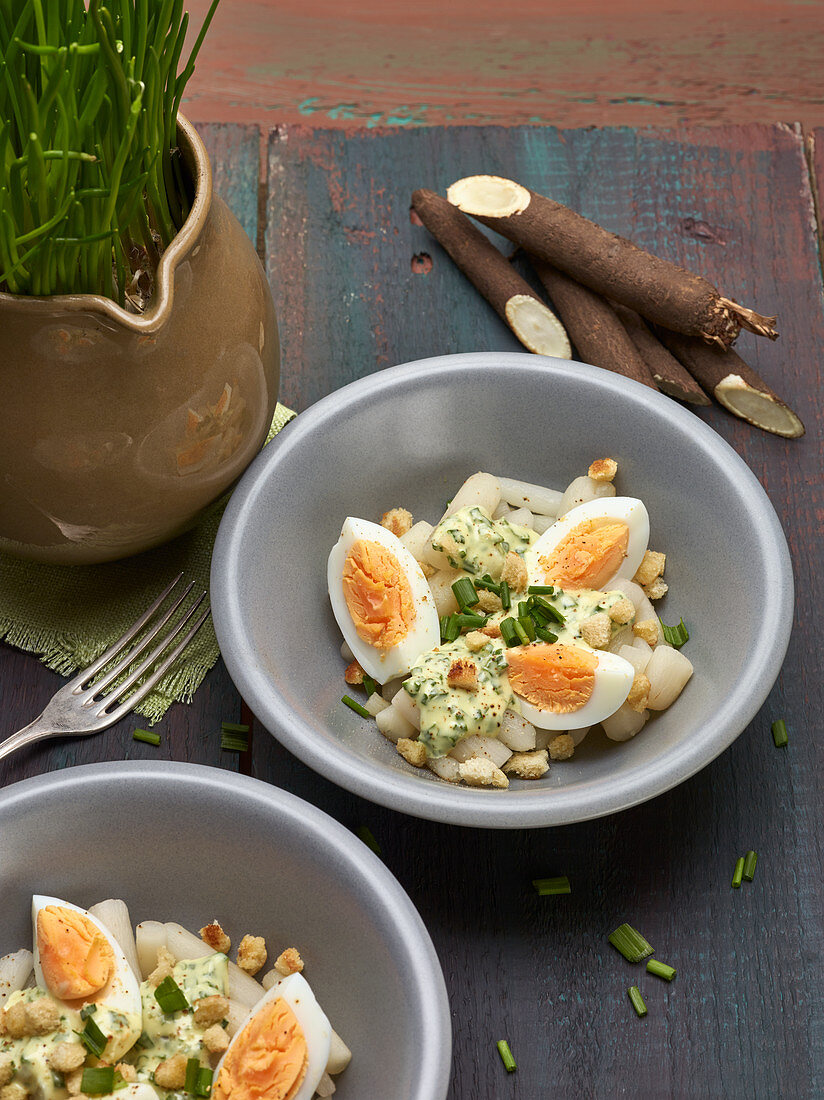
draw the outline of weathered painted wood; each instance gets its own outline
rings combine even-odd
[[[222,720],[239,721],[241,702],[222,662],[218,663],[199,690],[192,706],[174,705],[156,728],[162,737],[159,749],[132,741],[133,729],[147,724],[141,718],[129,717],[103,733],[86,739],[58,741],[20,753],[0,763],[0,783],[5,784],[43,772],[104,759],[173,759],[212,764],[237,771],[240,761],[236,755],[220,752],[220,725]],[[257,127],[221,124],[198,127],[212,161],[215,190],[228,202],[252,240],[257,243],[260,134]],[[0,643],[0,697],[3,703],[1,738],[32,721],[64,680],[41,665],[36,658]]]
[[[673,125],[686,118],[700,122],[757,122],[799,119],[810,125],[821,124],[824,95],[820,62],[820,5],[806,1],[728,0],[722,5],[706,0],[663,6],[651,0],[579,0],[574,5],[525,0],[516,6],[473,0],[417,0],[415,4],[362,0],[342,4],[328,0],[223,0],[187,89],[186,112],[195,120],[256,121],[266,126],[301,121],[331,127],[410,126],[458,123],[528,123],[586,125]],[[190,0],[188,6],[196,27],[208,8],[210,0]]]
[[[800,133],[793,128],[757,126],[667,131],[458,128],[374,135],[283,128],[271,136],[267,251],[270,273],[283,322],[285,398],[300,409],[343,383],[395,362],[449,351],[517,349],[514,338],[421,227],[409,223],[409,196],[416,185],[442,190],[457,177],[478,171],[512,175],[668,257],[701,271],[743,302],[780,316],[781,339],[775,344],[742,337],[739,350],[798,409],[809,431],[802,441],[780,441],[713,409],[704,415],[746,459],[766,487],[788,532],[799,591],[797,627],[782,676],[763,711],[730,750],[699,775],[667,795],[615,818],[549,831],[486,834],[414,821],[356,799],[314,776],[271,740],[255,738],[255,773],[314,801],[353,828],[365,821],[382,843],[385,859],[420,907],[444,964],[453,1005],[456,1100],[543,1096],[814,1097],[824,1092],[824,1003],[817,976],[822,959],[821,817],[819,787],[824,751],[818,732],[822,703],[817,618],[824,595],[818,549],[824,505],[821,464],[824,316],[809,183]],[[671,986],[626,963],[605,943],[608,933],[624,919],[636,924],[679,973]],[[538,900],[530,889],[532,876],[568,873],[574,886],[571,897]],[[755,883],[735,892],[728,886],[736,856],[752,846],[761,854]],[[520,1067],[507,1079],[493,1044],[506,1035]],[[788,750],[775,750],[768,726],[783,715],[792,733]],[[625,991],[639,983],[650,1008],[646,1020],[635,1019]]]

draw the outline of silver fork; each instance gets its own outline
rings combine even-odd
[[[112,660],[119,656],[161,607],[182,581],[182,572],[127,631],[93,663],[58,690],[41,714],[30,724],[0,743],[0,759],[28,745],[53,737],[84,736],[102,731],[129,713],[149,692],[188,645],[211,613],[208,605],[180,636],[206,597],[204,590],[171,630],[128,675],[125,680],[108,693],[106,691],[152,643],[192,590],[194,581],[185,586],[136,646],[130,650],[97,682],[91,683],[95,675]],[[177,643],[147,679],[124,701],[123,696],[178,638]]]

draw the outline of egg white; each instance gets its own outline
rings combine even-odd
[[[418,562],[394,534],[378,524],[348,516],[342,527],[341,535],[329,555],[327,573],[328,589],[333,613],[346,642],[361,666],[367,674],[381,684],[409,671],[417,658],[440,643],[439,618],[430,587]],[[379,543],[395,556],[409,583],[416,612],[416,618],[407,635],[395,646],[384,649],[370,645],[360,637],[347,607],[342,584],[343,571],[346,558],[354,543],[361,539]]]
[[[649,515],[641,499],[627,497],[614,497],[591,500],[572,509],[550,526],[528,550],[525,555],[528,570],[529,584],[541,585],[547,583],[539,559],[548,556],[563,539],[583,521],[602,518],[623,520],[628,526],[628,545],[624,560],[615,572],[602,587],[607,588],[609,583],[619,576],[632,578],[640,565],[649,544]]]
[[[328,1019],[320,1007],[307,981],[299,974],[292,974],[277,981],[255,1005],[231,1041],[215,1070],[214,1083],[218,1083],[225,1059],[249,1022],[267,1004],[281,998],[288,1003],[303,1031],[307,1046],[307,1068],[305,1077],[293,1100],[311,1100],[317,1086],[324,1073],[329,1060],[332,1029]]]
[[[593,725],[615,713],[627,698],[635,675],[635,670],[631,663],[615,654],[604,651],[595,651],[598,662],[594,675],[593,693],[581,708],[571,712],[558,713],[540,708],[517,695],[523,717],[536,727],[542,729],[564,731]]]
[[[91,1003],[123,1015],[124,1019],[116,1034],[111,1035],[105,1051],[105,1059],[109,1062],[116,1062],[132,1047],[141,1034],[142,1026],[142,1006],[139,982],[117,941],[107,927],[98,919],[77,905],[58,898],[34,894],[32,901],[34,971],[37,985],[43,989],[48,989],[43,974],[37,937],[37,917],[40,910],[48,906],[58,906],[82,914],[101,932],[111,946],[114,957],[114,967],[111,977],[103,988],[91,997],[78,1001],[64,1001],[48,990],[55,1001],[70,1008],[79,1008],[82,1004]],[[104,1025],[101,1030],[109,1034]]]

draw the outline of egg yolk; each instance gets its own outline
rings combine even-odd
[[[557,584],[566,589],[601,589],[616,575],[626,555],[629,539],[629,528],[626,522],[591,519],[584,521],[571,530],[553,549],[548,555],[540,557],[540,565],[544,571],[547,583]]]
[[[388,649],[398,644],[408,633],[415,620],[416,612],[410,584],[397,559],[385,546],[373,541],[361,539],[353,544],[345,559],[342,578],[343,591],[348,610],[360,638],[371,646]]]
[[[107,938],[86,915],[64,907],[51,905],[40,910],[37,915],[36,926],[37,945],[45,984],[54,995],[63,1000],[86,999],[100,991],[107,983],[114,969],[115,962],[113,949]]]
[[[289,1004],[281,997],[262,1007],[242,1030],[225,1056],[213,1093],[213,1100],[288,1100],[299,1090],[306,1072],[308,1058],[306,1037]]]
[[[509,649],[507,653],[509,682],[515,694],[540,709],[562,714],[571,713],[581,708],[593,694],[598,657],[580,647],[561,644],[535,643],[528,646]]]

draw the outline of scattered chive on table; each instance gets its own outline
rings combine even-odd
[[[743,335],[738,346],[801,414],[808,434],[797,442],[770,437],[713,409],[699,412],[745,457],[770,494],[788,534],[799,594],[796,627],[784,670],[763,711],[733,747],[697,776],[665,796],[615,817],[550,831],[477,833],[406,818],[337,789],[298,763],[253,721],[219,663],[188,706],[175,705],[157,727],[159,746],[132,737],[140,721],[134,717],[91,739],[41,744],[2,763],[0,783],[95,760],[172,758],[246,772],[292,791],[326,810],[376,848],[418,906],[440,954],[452,1002],[454,1029],[454,1100],[544,1096],[819,1097],[824,1089],[824,1000],[820,988],[824,899],[818,856],[824,841],[819,780],[824,764],[819,620],[824,594],[818,535],[824,510],[822,468],[824,313],[813,195],[824,174],[824,131],[815,132],[808,162],[800,129],[781,125],[559,131],[548,127],[465,127],[363,132],[284,126],[265,137],[266,191],[258,201],[260,134],[255,125],[219,124],[200,126],[213,160],[216,184],[264,252],[279,312],[284,368],[281,400],[299,410],[364,372],[428,355],[469,350],[519,350],[513,336],[421,227],[410,223],[409,198],[417,186],[438,190],[476,169],[518,178],[664,255],[701,271],[779,319],[781,338],[775,345]],[[0,645],[0,681],[5,732],[19,728],[40,711],[59,681],[32,657]],[[606,938],[624,921],[641,932],[678,976],[672,984],[623,959]],[[758,852],[758,873],[741,890],[729,887],[734,862],[748,849]],[[541,895],[532,881],[568,876],[571,892]],[[507,1074],[496,1045],[503,1035],[516,1047],[518,1069]],[[783,717],[791,734],[787,747],[775,748],[770,725]],[[248,751],[220,751],[227,732],[242,749],[244,734],[231,726],[250,725]],[[638,986],[648,1015],[637,1019],[626,990]],[[701,624],[687,618],[693,645],[700,645]],[[603,751],[591,737],[578,753]]]

